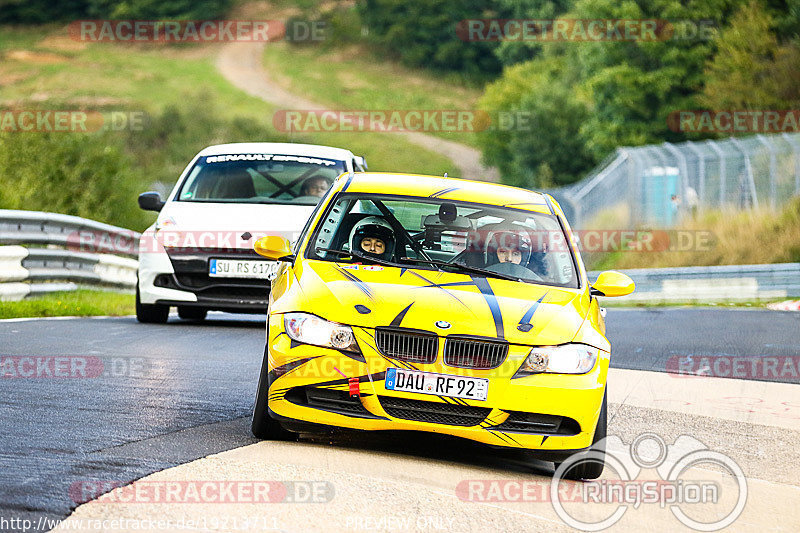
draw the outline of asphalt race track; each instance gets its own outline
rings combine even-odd
[[[0,356],[18,362],[23,358],[66,357],[88,363],[88,377],[56,378],[6,377],[0,380],[0,471],[4,472],[0,493],[0,516],[65,518],[76,505],[74,487],[77,482],[105,480],[118,484],[195,459],[256,442],[249,434],[249,416],[263,352],[263,316],[213,314],[202,324],[172,318],[166,326],[139,325],[132,316],[120,318],[0,321]],[[614,348],[612,367],[663,372],[671,356],[722,356],[741,357],[800,356],[800,314],[759,310],[698,308],[610,309],[607,316],[608,334]]]

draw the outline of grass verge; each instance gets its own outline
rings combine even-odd
[[[735,265],[800,262],[800,197],[796,197],[775,211],[767,209],[732,212],[711,211],[670,230],[653,233],[662,240],[654,243],[653,249],[661,249],[666,251],[635,251],[630,250],[599,254],[584,254],[590,270],[680,267],[689,265],[695,266]]]
[[[442,80],[429,73],[404,67],[394,62],[375,59],[362,45],[352,45],[341,47],[294,46],[284,43],[266,46],[263,58],[265,67],[275,82],[293,93],[336,110],[451,110],[476,111],[476,103],[481,94],[481,89],[453,85],[452,80]],[[473,146],[478,147],[477,134],[472,132],[459,132],[425,131],[435,136]],[[369,133],[362,133],[369,136],[396,137],[393,133]]]
[[[28,298],[20,301],[6,302],[0,302],[0,319],[17,318],[30,318],[68,316],[119,316],[135,314],[135,298],[133,294],[99,290],[80,289],[76,291],[66,292],[60,292]]]

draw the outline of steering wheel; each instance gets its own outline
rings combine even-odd
[[[512,276],[534,281],[544,281],[544,279],[528,268],[511,262],[507,262],[505,263],[497,263],[486,268],[486,270],[493,272]]]

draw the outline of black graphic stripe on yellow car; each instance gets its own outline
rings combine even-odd
[[[526,332],[530,331],[533,327],[531,320],[540,305],[548,294],[547,291],[540,299],[536,301],[528,311],[524,314],[519,323],[517,327],[518,331]]]
[[[544,202],[524,202],[520,203],[513,203],[505,204],[501,207],[507,207],[526,206],[537,206],[546,205],[546,203]]]
[[[399,327],[403,319],[411,307],[413,306],[414,302],[413,302],[407,306],[391,321],[390,325],[392,326]]]
[[[453,187],[449,188],[443,189],[434,193],[429,196],[429,198],[437,198],[448,193],[453,192],[459,189],[458,187]]]
[[[519,442],[510,435],[504,432],[491,429],[492,428],[485,428],[493,435],[497,437],[506,442],[512,443],[518,446],[522,446]]]
[[[351,273],[343,269],[337,265],[334,265],[336,271],[343,275],[345,278],[355,284],[366,296],[372,300],[375,300],[374,294],[367,284]]]
[[[504,340],[504,328],[502,315],[497,298],[492,289],[487,278],[472,276],[471,277],[474,283],[478,288],[489,306],[496,328],[497,337]]]
[[[343,350],[336,350],[340,353],[352,359],[362,363],[366,363],[366,358],[362,353],[358,352],[351,352]]]
[[[449,291],[445,288],[446,286],[473,285],[473,282],[455,282],[444,284],[438,284],[432,281],[418,273],[413,271],[408,271],[413,275],[427,283],[428,285],[415,288],[437,288],[442,290],[449,296],[459,302],[462,306],[467,307],[466,304],[455,295]]]
[[[342,193],[346,192],[349,187],[350,186],[353,179],[354,175],[351,171],[348,175],[346,182],[341,191],[341,193]]]
[[[295,370],[302,365],[309,361],[310,361],[318,358],[322,356],[311,356],[313,357],[308,357],[294,360],[290,362],[275,368],[269,372],[274,375],[276,377],[280,377],[291,372]]]
[[[279,338],[283,335],[286,335],[288,338],[288,334],[284,331],[282,331],[278,333],[271,341],[273,343]]]
[[[487,279],[482,277],[470,276],[472,281],[454,282],[439,284],[435,283],[415,272],[411,271],[410,272],[430,284],[425,287],[417,287],[420,288],[435,287],[441,289],[467,307],[454,295],[445,289],[445,287],[456,286],[468,286],[472,285],[476,286],[484,297],[490,309],[495,325],[498,338],[504,339],[504,328],[502,314],[496,297]]]

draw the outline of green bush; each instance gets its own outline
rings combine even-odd
[[[493,3],[479,0],[360,0],[357,5],[362,21],[368,33],[367,40],[385,54],[391,57],[395,57],[408,66],[429,68],[457,72],[472,79],[486,79],[494,77],[501,69],[501,64],[493,51],[497,47],[496,43],[464,42],[457,36],[456,27],[460,20],[493,17],[498,15],[492,8]]]
[[[84,217],[133,229],[144,229],[148,219],[136,206],[137,185],[131,159],[125,152],[124,146],[119,136],[107,134],[47,133],[0,133],[0,156],[4,163],[0,168],[0,208],[56,212]]]
[[[284,141],[284,137],[278,137],[251,119],[240,117],[226,117],[215,107],[207,93],[190,97],[182,107],[169,106],[146,121],[142,131],[83,133],[0,133],[0,184],[0,209],[18,209],[55,212],[79,216],[141,231],[153,221],[153,214],[138,209],[137,196],[159,182],[171,188],[185,166],[196,153],[206,146],[231,142]]]

